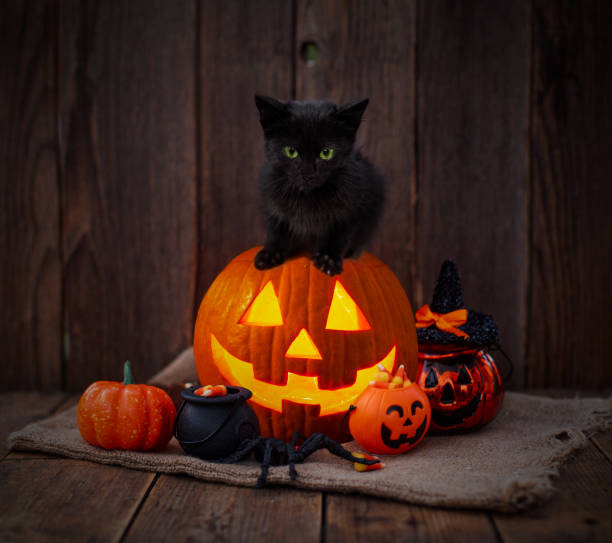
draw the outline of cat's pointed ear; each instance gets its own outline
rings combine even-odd
[[[364,112],[369,102],[368,98],[362,100],[348,103],[338,106],[338,110],[335,114],[336,118],[352,130],[356,132],[360,124]]]
[[[258,95],[255,95],[255,102],[260,114],[260,122],[265,131],[266,127],[282,118],[286,117],[287,113],[287,104],[270,97]]]

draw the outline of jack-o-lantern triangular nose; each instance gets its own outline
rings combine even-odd
[[[452,385],[450,383],[446,383],[443,388],[440,403],[445,404],[452,404],[455,400],[455,394],[454,394]]]
[[[313,340],[305,328],[302,328],[287,350],[285,356],[289,358],[300,358],[321,360],[322,357]]]

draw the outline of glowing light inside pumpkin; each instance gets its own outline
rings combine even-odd
[[[362,311],[340,282],[336,279],[332,300],[329,311],[326,325],[326,329],[330,330],[353,331],[371,330],[371,327]]]
[[[288,372],[286,385],[277,385],[258,380],[254,376],[254,371],[251,363],[241,360],[230,353],[220,344],[215,335],[211,333],[211,348],[215,364],[223,376],[231,385],[246,387],[253,392],[252,401],[259,405],[282,413],[282,404],[284,399],[295,403],[320,406],[320,416],[329,415],[346,411],[349,407],[374,378],[375,374],[379,371],[377,365],[382,364],[390,373],[395,363],[396,349],[395,344],[383,359],[366,368],[357,371],[355,382],[351,385],[333,390],[319,389],[317,376],[306,376]]]
[[[300,358],[321,360],[322,357],[313,340],[304,327],[302,328],[287,350],[285,356],[289,358]]]
[[[279,326],[283,325],[283,321],[279,303],[272,281],[270,279],[266,284],[262,290],[252,302],[239,322],[241,324],[245,324],[259,326]]]

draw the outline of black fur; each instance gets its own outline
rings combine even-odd
[[[272,98],[256,96],[255,99],[264,133],[266,161],[260,176],[260,186],[267,236],[264,248],[256,255],[255,266],[259,269],[265,269],[279,265],[288,258],[302,252],[310,251],[315,267],[330,275],[341,273],[343,258],[359,256],[380,217],[384,199],[384,186],[382,177],[375,167],[354,148],[355,136],[368,100],[339,105],[328,102],[280,102]],[[321,151],[326,148],[334,150],[330,161],[320,158]],[[299,155],[290,159],[285,152],[286,146],[295,149]]]

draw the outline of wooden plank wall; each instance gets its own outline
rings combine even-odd
[[[501,332],[501,339],[508,353],[515,362],[515,383],[520,384],[524,369],[524,359],[521,352],[525,317],[526,232],[527,228],[526,205],[527,148],[526,139],[529,105],[529,5],[524,2],[492,2],[485,0],[462,2],[438,0],[419,3],[418,137],[417,171],[419,198],[417,227],[418,237],[419,269],[425,295],[430,297],[442,261],[449,257],[456,261],[462,276],[466,306],[494,315]]]
[[[263,239],[257,204],[257,171],[262,161],[262,141],[252,95],[257,92],[288,99],[328,98],[341,102],[369,96],[371,101],[358,141],[389,179],[389,202],[381,229],[370,247],[395,270],[416,308],[429,300],[442,259],[454,257],[462,272],[467,306],[493,314],[500,325],[504,346],[516,363],[512,386],[612,386],[612,366],[604,359],[612,344],[604,322],[612,303],[609,250],[612,228],[606,214],[611,199],[612,53],[612,3],[596,0],[577,3],[527,0],[513,2],[388,0],[203,1],[106,3],[93,0],[39,0],[30,4],[12,0],[0,4],[0,211],[2,219],[0,277],[1,389],[33,388],[78,391],[97,378],[117,379],[122,360],[130,358],[140,379],[150,377],[190,342],[197,307],[208,285],[233,255]],[[304,56],[304,43],[313,43],[319,53],[316,62]]]
[[[56,104],[58,96],[56,69],[58,41],[56,5],[52,2],[38,2],[30,7],[24,2],[2,2],[0,6],[0,309],[1,313],[0,338],[2,364],[0,383],[3,388],[62,387],[61,328],[62,296],[62,269],[60,239],[61,212],[60,207],[60,187],[57,146]]]
[[[196,93],[196,3],[141,0],[122,3],[64,1],[60,4],[59,95],[60,152],[63,271],[64,380],[66,388],[73,391],[101,377],[118,377],[123,359],[131,359],[137,376],[143,378],[160,368],[190,341],[195,287],[197,203]]]
[[[612,204],[612,159],[610,130],[612,119],[612,4],[604,1],[575,2],[535,0],[533,8],[532,38],[533,42],[531,99],[530,164],[531,227],[530,238],[530,295],[528,304],[527,353],[528,361],[526,379],[527,385],[548,384],[559,387],[569,383],[597,384],[611,383],[612,367],[608,360],[612,345],[607,319],[612,307],[612,281],[610,277],[612,238],[612,222],[608,214]]]

